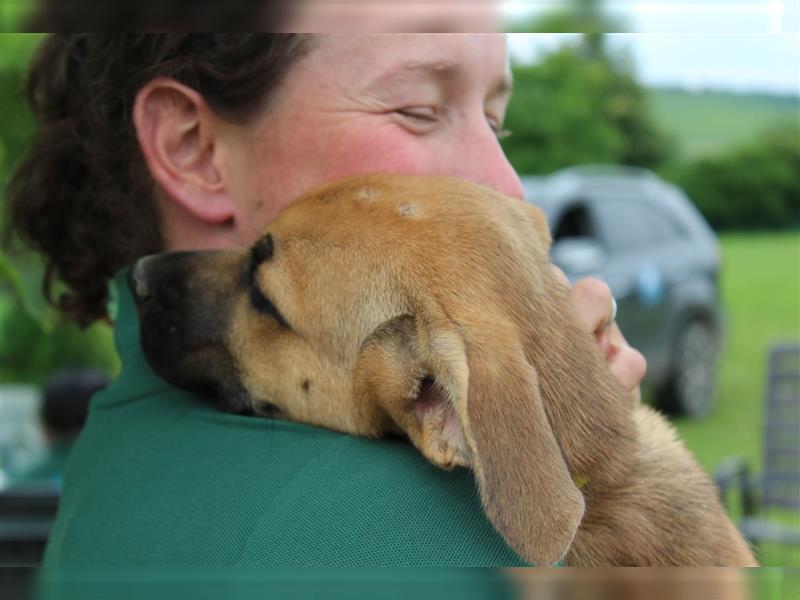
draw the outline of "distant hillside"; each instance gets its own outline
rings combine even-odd
[[[651,88],[650,93],[655,117],[664,129],[675,137],[679,145],[679,158],[694,158],[715,154],[746,141],[754,135],[768,128],[782,126],[795,128],[800,136],[800,96],[776,96],[713,91],[693,92],[681,89],[663,88]]]

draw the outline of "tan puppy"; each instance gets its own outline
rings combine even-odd
[[[353,178],[321,188],[288,207],[251,249],[201,253],[176,253],[144,258],[132,269],[131,284],[139,303],[144,351],[156,372],[175,384],[218,396],[227,410],[278,417],[367,437],[404,433],[428,460],[446,469],[464,465],[474,471],[487,517],[523,558],[541,566],[565,559],[571,565],[755,565],[754,557],[720,506],[713,484],[658,414],[632,402],[613,378],[590,335],[580,326],[567,292],[548,265],[549,232],[543,214],[534,207],[473,184],[453,179],[373,175]]]

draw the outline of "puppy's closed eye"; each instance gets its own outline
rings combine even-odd
[[[242,275],[242,283],[248,292],[251,306],[260,313],[275,319],[283,327],[291,329],[287,321],[274,304],[261,289],[256,278],[256,271],[263,263],[270,260],[274,253],[274,243],[271,234],[267,234],[252,247],[249,258],[245,263]]]
[[[250,302],[254,309],[260,313],[274,318],[280,325],[290,330],[291,328],[283,316],[278,310],[276,306],[266,297],[258,286],[255,284],[250,287]]]
[[[249,258],[245,261],[241,276],[241,282],[244,287],[254,287],[256,284],[255,278],[256,272],[260,265],[272,258],[274,251],[274,245],[272,236],[268,233],[251,248]]]
[[[267,234],[253,246],[251,253],[252,267],[255,269],[258,265],[267,260],[271,259],[274,252],[274,246],[273,239],[271,234]]]

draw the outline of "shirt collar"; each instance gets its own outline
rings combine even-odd
[[[114,341],[121,363],[121,374],[104,390],[98,396],[98,403],[104,406],[115,405],[132,401],[159,390],[170,389],[170,385],[153,372],[142,351],[141,346],[138,315],[133,297],[127,285],[127,275],[129,268],[124,268],[116,274],[113,280],[113,297],[116,301],[116,312],[114,334]]]

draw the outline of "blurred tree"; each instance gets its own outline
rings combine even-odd
[[[49,330],[44,329],[41,322],[32,317],[19,302],[9,300],[3,293],[0,297],[0,330],[4,339],[0,343],[0,383],[21,382],[40,384],[52,373],[66,367],[80,367],[91,366],[100,368],[113,377],[119,370],[119,362],[114,346],[110,327],[102,322],[82,331],[76,324],[58,323]]]
[[[571,32],[583,34],[577,42],[565,45],[547,55],[540,63],[533,65],[514,65],[514,91],[505,123],[513,135],[502,143],[512,163],[521,174],[544,174],[572,164],[609,163],[655,168],[667,161],[675,153],[676,143],[657,127],[650,111],[645,90],[637,81],[631,60],[625,55],[615,56],[605,47],[606,32],[624,31],[624,24],[606,13],[601,0],[569,0],[558,8],[511,25],[514,31]]]
[[[588,57],[582,42],[576,44],[567,44],[548,54],[539,63],[531,65],[514,65],[514,90],[507,114],[506,126],[513,134],[503,141],[503,146],[518,172],[526,174],[543,174],[571,165],[591,163],[607,163],[656,168],[670,158],[675,148],[674,141],[658,128],[650,113],[646,92],[638,83],[630,62],[624,57],[615,57],[603,50],[593,57]]]
[[[0,5],[0,33],[19,31],[23,30],[23,23],[37,3],[32,1],[14,0],[4,0]]]
[[[37,34],[0,34],[0,125],[0,193],[7,182],[11,168],[20,157],[33,129],[33,122],[24,100],[25,72],[29,60],[41,36]]]
[[[519,18],[511,22],[508,28],[509,32],[576,33],[583,34],[580,49],[582,55],[586,58],[600,58],[605,52],[605,37],[607,33],[626,31],[626,26],[619,18],[610,16],[604,9],[604,0],[565,0],[556,8],[528,17]]]
[[[675,182],[685,190],[715,229],[743,229],[800,227],[800,137],[796,120],[783,127],[768,130],[759,137],[724,154],[695,161],[673,165],[662,173],[664,177]]]
[[[98,324],[83,332],[75,325],[61,323],[57,312],[44,301],[41,289],[43,267],[40,259],[29,252],[17,251],[11,253],[5,244],[0,251],[0,382],[17,381],[40,383],[51,371],[70,366],[94,366],[102,368],[112,375],[118,371],[119,363],[113,345],[111,329],[105,324]],[[26,104],[24,92],[27,65],[41,37],[37,34],[1,34],[0,39],[0,229],[5,229],[5,205],[3,193],[14,167],[21,158],[34,131],[34,123]],[[10,245],[18,246],[13,237]]]
[[[568,33],[583,33],[581,50],[586,58],[598,58],[605,52],[605,34],[609,32],[625,31],[623,25],[619,20],[611,18],[603,8],[602,0],[566,0],[559,8],[551,10],[527,19],[522,19],[512,23],[510,29],[517,32]]]

